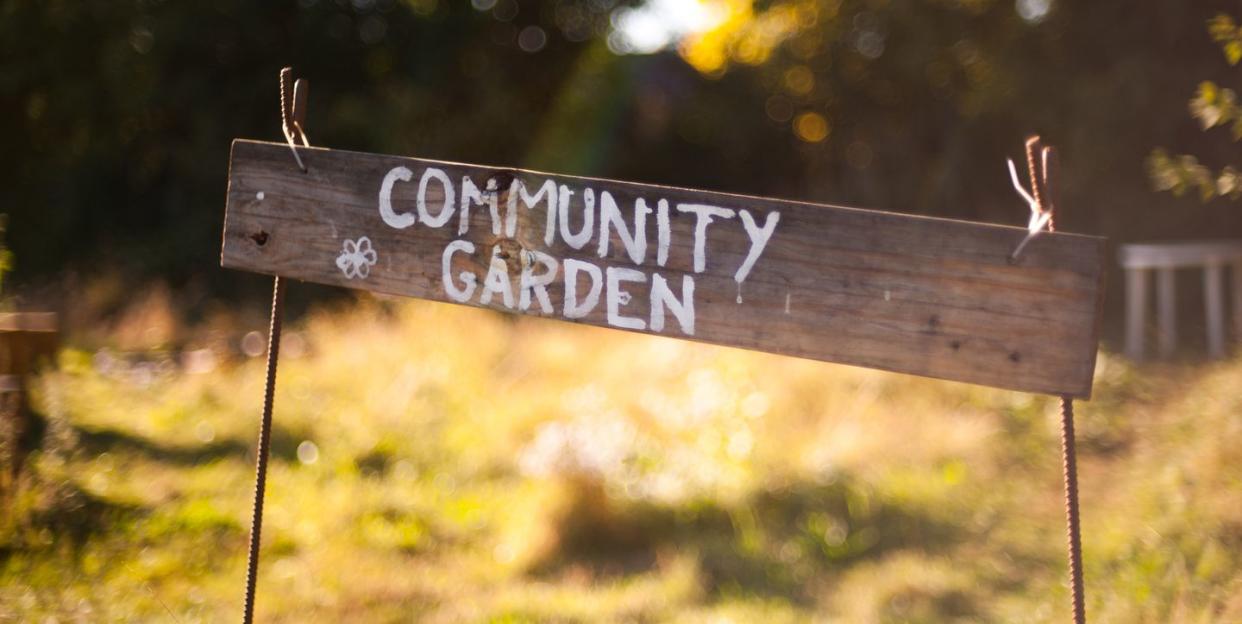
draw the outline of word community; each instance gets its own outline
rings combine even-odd
[[[742,302],[740,288],[771,239],[781,218],[775,209],[760,218],[749,211],[699,203],[673,203],[660,197],[653,203],[642,197],[634,199],[631,211],[625,211],[609,191],[586,187],[576,188],[548,179],[536,184],[514,177],[502,199],[497,179],[492,177],[480,188],[469,174],[462,176],[458,185],[442,168],[426,167],[418,177],[414,206],[394,202],[393,193],[398,183],[414,184],[415,173],[405,166],[396,166],[384,176],[378,195],[378,212],[386,225],[399,231],[417,225],[429,228],[455,228],[457,237],[444,247],[441,258],[441,278],[445,296],[453,302],[492,305],[497,302],[509,309],[526,311],[536,304],[543,315],[557,314],[547,290],[559,281],[564,292],[560,315],[567,319],[583,319],[597,309],[603,297],[607,325],[619,328],[663,332],[668,315],[673,317],[683,335],[695,335],[695,278],[708,269],[707,244],[709,230],[729,225],[742,228],[750,241],[747,253],[732,275],[738,288],[737,304]],[[559,241],[568,247],[602,259],[609,257],[613,243],[619,241],[627,261],[637,267],[666,268],[672,246],[674,219],[692,219],[692,273],[682,273],[679,285],[654,269],[650,273],[628,266],[603,266],[580,258],[558,258],[544,251],[523,249],[519,254],[516,281],[499,241],[486,251],[464,237],[471,226],[471,209],[487,209],[493,237],[512,239],[517,235],[520,210],[544,210],[543,242],[550,250]],[[647,289],[649,311],[627,310],[634,290]],[[648,241],[648,218],[655,220],[655,241]],[[461,265],[487,267],[482,275]]]

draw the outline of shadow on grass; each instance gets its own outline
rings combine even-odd
[[[0,538],[0,561],[4,561],[18,551],[30,552],[49,549],[68,552],[77,557],[90,538],[114,531],[117,525],[139,518],[148,511],[139,505],[110,500],[87,491],[71,481],[47,482],[38,476],[24,476],[25,483],[19,487],[19,492],[33,492],[34,496],[18,496],[9,503],[6,513],[10,514]]]
[[[699,563],[703,588],[713,595],[734,594],[777,596],[800,603],[810,602],[810,581],[844,571],[856,563],[878,560],[894,551],[911,548],[945,550],[965,539],[961,529],[934,519],[922,511],[881,501],[862,484],[843,477],[831,483],[798,482],[779,489],[762,491],[730,507],[713,501],[673,506],[609,501],[598,485],[578,483],[576,498],[559,520],[557,548],[529,569],[536,576],[554,575],[571,567],[585,566],[600,576],[618,576],[642,572],[656,566],[662,553],[673,551],[695,555]]]
[[[40,466],[65,464],[75,455],[96,455],[106,452],[143,456],[162,463],[184,465],[227,457],[253,458],[253,449],[237,441],[224,441],[193,447],[160,444],[127,432],[108,429],[87,429],[35,414],[25,437],[23,463],[18,467],[12,490],[0,493],[0,563],[17,554],[52,550],[78,558],[89,541],[101,536],[123,534],[135,542],[144,540],[165,545],[175,537],[201,541],[205,535],[214,540],[236,539],[245,533],[232,515],[220,510],[207,500],[187,500],[157,509],[128,500],[119,500],[91,492],[62,471]],[[287,459],[295,456],[299,438],[282,429],[273,430],[273,455]]]
[[[105,452],[136,454],[156,461],[177,465],[192,465],[227,458],[235,458],[246,461],[253,461],[258,435],[257,429],[254,442],[248,442],[236,439],[225,439],[194,445],[180,445],[159,443],[142,436],[116,429],[104,429],[86,428],[74,426],[78,449],[87,454],[97,454]],[[272,425],[271,456],[276,459],[287,461],[295,460],[297,446],[303,438],[278,425]]]

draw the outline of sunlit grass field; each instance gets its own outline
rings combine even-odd
[[[294,325],[281,361],[256,617],[262,622],[1064,622],[1068,617],[1058,404],[1049,398],[424,303],[365,299],[320,312]],[[0,621],[231,621],[240,616],[263,361],[202,353],[193,365],[70,350],[36,384],[36,404],[43,418],[43,447],[30,456],[0,515]],[[1088,614],[1097,622],[1242,622],[1242,358],[1221,364],[1138,368],[1101,354],[1094,401],[1077,403]]]

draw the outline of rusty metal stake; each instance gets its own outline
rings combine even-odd
[[[257,453],[255,486],[249,542],[247,575],[243,623],[250,624],[253,620],[254,602],[261,536],[267,469],[270,447],[272,414],[282,322],[284,298],[284,285],[280,277],[275,277],[273,285],[273,295],[269,333],[264,399]]]
[[[1065,505],[1066,511],[1069,575],[1074,624],[1086,623],[1081,540],[1073,402],[1072,396],[1062,395],[1061,400],[1061,435]],[[1049,214],[1047,229],[1055,232],[1055,225],[1056,185],[1058,160],[1054,148],[1042,146],[1039,136],[1028,137],[1025,145],[1028,168],[1034,199],[1040,210]]]
[[[1071,396],[1061,396],[1062,416],[1061,434],[1067,529],[1069,569],[1072,602],[1075,624],[1086,624],[1084,597],[1078,491],[1073,404]]]
[[[248,550],[248,560],[243,622],[249,624],[253,621],[254,602],[257,578],[266,482],[267,467],[270,451],[272,417],[284,304],[284,283],[278,275],[274,280],[267,356],[264,399],[257,451],[255,487]],[[291,68],[286,67],[280,71],[280,96],[282,130],[291,148],[297,166],[305,173],[307,169],[294,144],[294,137],[300,138],[304,146],[309,146],[305,131],[307,83],[300,79],[293,83]]]

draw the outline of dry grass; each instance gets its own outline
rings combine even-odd
[[[594,622],[668,621],[1061,622],[1067,617],[1057,406],[1052,399],[751,353],[435,305],[363,301],[302,322],[303,354],[282,360],[258,605],[259,621]],[[43,376],[39,400],[47,421],[43,450],[33,454],[0,522],[0,621],[215,621],[235,618],[240,608],[261,371],[259,359],[185,368],[66,351],[59,371]],[[1242,360],[1212,366],[1137,370],[1103,355],[1095,401],[1078,404],[1089,612],[1097,622],[1242,621],[1242,392]]]

